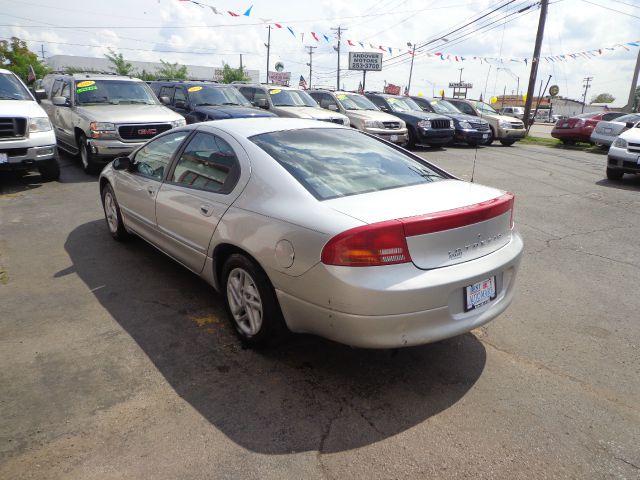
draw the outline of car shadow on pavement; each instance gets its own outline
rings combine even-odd
[[[615,181],[606,179],[602,179],[596,182],[596,185],[619,189],[624,190],[640,190],[640,175],[625,174],[622,179],[623,180]]]
[[[70,233],[64,245],[73,265],[57,273],[56,277],[76,273],[100,303],[138,345],[178,395],[190,404],[213,426],[242,447],[264,454],[287,454],[306,451],[339,452],[372,444],[414,427],[456,403],[469,391],[483,372],[487,356],[483,344],[471,334],[425,346],[402,349],[396,351],[355,349],[308,335],[295,335],[279,347],[259,352],[243,349],[226,322],[222,300],[206,283],[140,239],[119,243],[112,240],[103,221],[94,221],[79,226]],[[122,389],[140,389],[128,378],[114,378],[110,391],[122,395]],[[156,373],[152,372],[133,372],[133,378],[143,378]],[[123,335],[114,335],[106,341],[123,342]]]

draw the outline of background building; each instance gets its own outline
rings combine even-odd
[[[46,59],[46,63],[55,71],[62,71],[69,67],[103,71],[112,71],[112,64],[107,58],[63,55],[55,55]],[[187,68],[187,75],[189,79],[212,80],[219,80],[222,71],[222,67],[215,67],[192,65],[185,65]],[[140,72],[144,70],[149,73],[154,73],[163,66],[160,62],[149,62],[126,60],[133,65],[133,72]],[[259,70],[244,70],[253,82],[259,82]]]

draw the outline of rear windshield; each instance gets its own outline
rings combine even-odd
[[[632,122],[634,123],[640,121],[640,114],[631,114],[627,115],[621,116],[615,119],[616,122],[621,122],[623,123]]]
[[[319,129],[313,128],[265,133],[251,137],[252,141],[266,152],[280,164],[317,199],[322,200],[437,181],[446,177],[426,164],[383,142],[354,130],[325,128]]]

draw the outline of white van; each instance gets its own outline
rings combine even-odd
[[[37,102],[35,98],[25,85],[15,74],[8,70],[0,69],[0,172],[7,171],[24,171],[34,169],[39,170],[43,180],[56,180],[59,176],[59,169],[55,135],[47,115]],[[37,92],[40,96],[45,92]]]

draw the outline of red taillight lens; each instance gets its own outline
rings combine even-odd
[[[406,263],[411,261],[402,223],[394,220],[367,225],[348,230],[339,234],[330,240],[322,250],[321,259],[322,263],[330,265],[353,266],[375,266]]]

